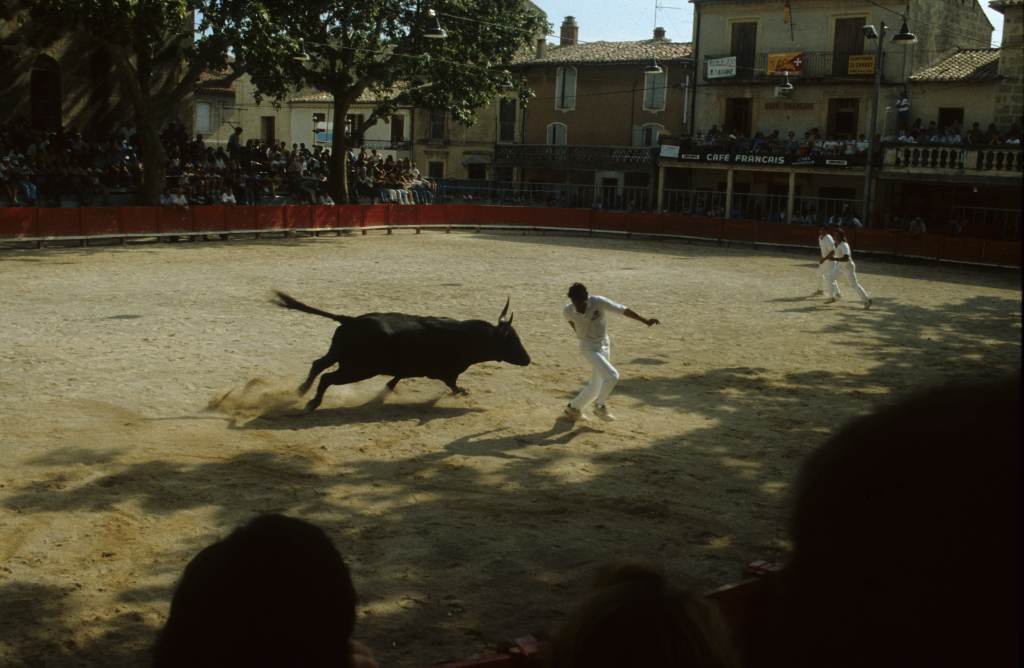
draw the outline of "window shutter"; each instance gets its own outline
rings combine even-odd
[[[200,102],[195,105],[196,118],[195,127],[197,133],[206,133],[210,132],[211,122],[211,107],[210,103]]]
[[[666,105],[667,83],[667,69],[662,72],[653,76],[653,83],[654,87],[653,94],[653,102],[651,109],[664,110]]]
[[[642,126],[633,125],[632,130],[632,146],[637,147],[643,146],[643,130]]]
[[[566,79],[565,84],[565,104],[564,108],[569,109],[574,109],[575,105],[577,78],[577,72],[575,67],[566,67],[564,75]]]
[[[555,92],[555,108],[560,109],[564,108],[563,91],[563,84],[565,67],[558,67],[556,71]]]

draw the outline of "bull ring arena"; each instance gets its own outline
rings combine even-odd
[[[786,558],[788,492],[802,459],[850,420],[909,391],[949,380],[1016,371],[1021,364],[1020,246],[953,244],[938,237],[913,239],[861,229],[851,239],[861,281],[876,300],[867,311],[851,295],[830,306],[812,297],[817,253],[814,228],[639,214],[462,206],[206,208],[200,210],[60,210],[8,213],[0,224],[0,314],[0,428],[4,452],[0,486],[0,664],[143,666],[183,568],[198,551],[261,511],[306,518],[327,531],[349,563],[359,596],[357,633],[387,666],[412,666],[487,654],[505,640],[552,628],[585,593],[598,565],[625,557],[655,561],[676,577],[708,592],[741,580],[746,563]],[[531,366],[480,363],[459,379],[468,396],[454,396],[438,381],[412,378],[386,393],[386,376],[330,389],[320,410],[305,416],[294,389],[328,345],[336,323],[280,309],[269,301],[278,289],[320,308],[348,315],[385,311],[496,321],[507,296]],[[611,398],[619,420],[568,425],[558,415],[589,374],[560,311],[574,280],[662,322],[651,329],[623,318],[610,322],[613,360],[623,376]],[[182,243],[141,243],[165,237]]]

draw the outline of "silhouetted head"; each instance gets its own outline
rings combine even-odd
[[[670,585],[661,573],[645,565],[628,564],[607,567],[597,578],[594,592],[569,618],[555,636],[547,655],[547,668],[620,668],[626,666],[723,668],[737,665],[725,628],[716,611],[699,595],[682,591]]]
[[[205,548],[188,564],[174,594],[168,620],[159,635],[154,651],[154,668],[234,666],[327,666],[347,668],[350,664],[349,644],[355,621],[355,592],[347,566],[328,536],[319,528],[302,520],[276,515],[263,515],[232,532],[227,538]]]
[[[846,236],[844,231],[840,228],[834,228],[833,235],[837,244],[842,242],[846,240]]]
[[[578,282],[571,285],[568,291],[568,296],[578,311],[579,311],[584,313],[589,296],[587,288],[581,283]]]
[[[778,640],[797,657],[769,656],[762,665],[857,667],[862,666],[978,666],[1019,665],[1020,447],[1020,376],[1005,381],[954,385],[926,391],[852,422],[805,461],[797,478],[791,523],[792,557],[782,574],[786,592],[786,637]]]
[[[521,342],[512,324],[514,313],[509,313],[510,297],[499,317],[495,332],[499,342],[499,360],[521,366],[530,365],[531,359]]]

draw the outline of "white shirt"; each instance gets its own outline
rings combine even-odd
[[[826,234],[823,236],[819,237],[819,243],[822,258],[827,257],[829,253],[834,251],[836,248],[834,241],[830,234]]]
[[[608,346],[610,342],[607,333],[607,313],[623,314],[627,307],[601,296],[593,295],[588,298],[587,306],[584,313],[579,313],[571,302],[563,308],[563,314],[566,320],[574,325],[575,330],[581,349],[592,350],[596,351]]]
[[[849,245],[845,240],[836,246],[835,257],[837,260],[840,258],[849,256],[849,263],[852,265],[853,262],[851,252]]]

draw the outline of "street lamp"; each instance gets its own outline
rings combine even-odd
[[[887,25],[882,21],[877,29],[872,25],[865,25],[863,29],[864,37],[877,40],[874,79],[869,130],[867,162],[865,168],[862,211],[865,226],[870,224],[871,185],[874,157],[875,137],[877,132],[878,112],[882,71],[882,62],[884,38],[887,30]],[[899,33],[892,38],[893,43],[906,45],[916,43],[917,39],[909,30],[905,16],[903,20]]]

